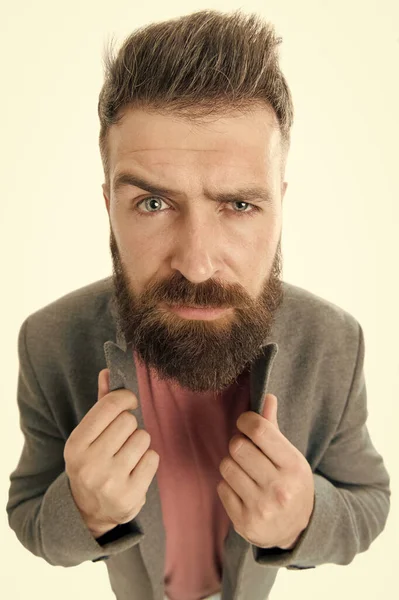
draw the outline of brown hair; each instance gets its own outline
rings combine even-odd
[[[104,82],[99,95],[98,112],[100,123],[99,146],[107,185],[109,185],[109,169],[107,135],[110,126],[120,122],[127,108],[137,108],[185,119],[200,126],[211,116],[232,115],[236,112],[249,112],[256,107],[272,107],[276,116],[281,135],[281,173],[283,178],[286,160],[290,144],[290,134],[294,113],[291,92],[279,67],[277,47],[283,38],[277,38],[272,24],[263,21],[254,13],[246,16],[238,10],[229,14],[213,10],[202,10],[181,17],[140,27],[127,37],[115,58],[109,49],[103,54]]]

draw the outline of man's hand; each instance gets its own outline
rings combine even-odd
[[[125,388],[109,392],[109,369],[104,369],[99,372],[98,383],[98,401],[88,412],[69,436],[64,449],[64,457],[72,495],[85,523],[96,539],[120,524],[126,523],[136,517],[146,502],[146,494],[159,465],[159,455],[149,447],[152,438],[146,430],[138,429],[136,417],[129,411],[138,407],[137,397],[130,391]]]
[[[277,420],[277,397],[267,393],[262,417],[253,411],[242,413],[237,421],[237,427],[244,435],[235,435],[230,441],[229,447],[230,455],[223,459],[219,467],[223,480],[217,485],[217,491],[226,511],[234,526],[236,532],[249,542],[261,548],[278,547],[284,549],[292,549],[309,522],[314,506],[314,482],[310,465],[301,452],[280,432]]]

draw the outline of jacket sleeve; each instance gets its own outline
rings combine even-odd
[[[97,561],[122,551],[139,543],[143,535],[134,520],[124,525],[119,526],[107,534],[96,540],[86,526],[81,514],[74,501],[65,469],[64,454],[65,441],[62,436],[51,411],[50,405],[46,402],[32,366],[26,343],[26,335],[29,317],[21,327],[18,338],[19,373],[18,377],[17,400],[20,418],[20,427],[24,437],[23,449],[17,466],[10,476],[9,498],[6,507],[9,525],[23,546],[33,554],[44,559],[51,565],[68,567],[75,566],[87,560]]]
[[[365,379],[363,367],[365,350],[364,333],[358,322],[358,349],[351,388],[341,420],[336,432],[321,461],[313,474],[314,479],[315,497],[313,512],[307,527],[302,533],[295,547],[290,550],[273,548],[267,549],[252,546],[254,559],[258,564],[295,569],[311,568],[326,563],[348,565],[358,553],[366,551],[372,542],[384,530],[390,507],[390,478],[380,455],[373,446],[366,424],[368,415]]]

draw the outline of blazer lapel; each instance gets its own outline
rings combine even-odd
[[[235,589],[236,593],[235,597],[239,598],[239,586],[242,575],[242,570],[245,569],[245,560],[253,560],[253,558],[248,556],[251,545],[236,532],[232,524],[231,524],[224,542],[224,554],[225,558],[223,571],[222,588],[228,590]],[[262,354],[255,360],[251,366],[250,377],[250,410],[262,415],[267,387],[274,360],[278,352],[278,343],[271,342],[262,346]]]

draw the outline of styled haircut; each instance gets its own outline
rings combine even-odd
[[[184,16],[140,27],[127,37],[114,57],[112,43],[103,52],[104,82],[99,95],[98,112],[100,123],[99,145],[106,183],[109,186],[109,159],[107,135],[111,125],[118,124],[122,119],[126,110],[135,108],[187,121],[196,126],[202,126],[214,118],[233,116],[237,113],[248,114],[254,109],[267,108],[274,111],[280,131],[281,171],[283,177],[290,141],[290,130],[293,123],[294,112],[291,93],[279,66],[278,47],[283,38],[276,36],[274,26],[262,20],[255,14],[244,15],[239,10],[229,13],[212,10],[202,10]]]

